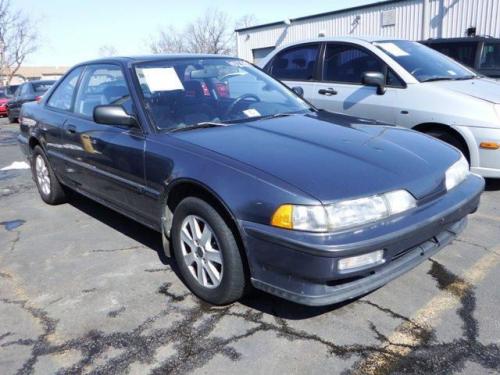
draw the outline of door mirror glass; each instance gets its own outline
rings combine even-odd
[[[382,96],[385,92],[385,75],[379,72],[365,72],[362,79],[362,83],[367,86],[372,86],[377,88],[377,94]]]
[[[302,87],[298,86],[292,88],[292,92],[293,90],[298,96],[303,97],[304,93],[304,91]]]
[[[121,125],[131,127],[137,126],[137,121],[134,116],[129,115],[121,105],[99,105],[94,108],[93,115],[94,122],[101,124],[110,125]]]

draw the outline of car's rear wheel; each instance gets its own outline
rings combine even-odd
[[[208,203],[198,198],[190,197],[180,202],[175,209],[172,226],[172,240],[174,255],[180,272],[185,282],[191,291],[200,298],[212,304],[219,305],[225,305],[240,299],[244,294],[246,282],[243,264],[237,242],[230,228],[220,214]]]
[[[53,171],[43,150],[40,146],[35,146],[32,155],[31,167],[34,179],[38,189],[38,191],[43,201],[49,204],[54,205],[66,202],[66,194],[63,187],[59,182]]]

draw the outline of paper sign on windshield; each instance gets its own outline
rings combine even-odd
[[[409,54],[393,43],[377,43],[377,45],[384,49],[386,51],[394,56],[399,57],[404,56],[408,56]]]
[[[167,68],[144,68],[142,71],[143,74],[150,91],[153,92],[164,91],[185,90],[174,68],[169,67]]]

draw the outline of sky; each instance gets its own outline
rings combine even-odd
[[[107,45],[113,46],[120,55],[149,54],[149,40],[162,29],[172,26],[181,29],[187,24],[193,21],[208,8],[217,8],[224,11],[234,20],[246,14],[253,14],[260,23],[266,23],[376,2],[375,0],[196,0],[172,1],[167,0],[13,0],[12,6],[24,12],[38,23],[39,49],[29,57],[24,65],[31,66],[70,66],[79,62],[98,57],[100,47]]]

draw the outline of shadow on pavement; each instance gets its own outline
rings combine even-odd
[[[163,253],[161,235],[157,232],[88,198],[74,192],[74,196],[69,203],[74,207],[79,210],[138,242],[156,252],[161,262],[165,265],[169,265],[179,278],[180,276],[174,261],[169,260]],[[357,299],[334,305],[315,307],[300,305],[266,293],[253,288],[239,303],[250,308],[282,319],[299,320],[306,319],[327,313],[333,311],[353,302]]]
[[[77,193],[72,193],[73,195],[69,202],[72,206],[87,214],[125,235],[131,238],[156,252],[161,262],[165,265],[171,265],[169,259],[164,255],[161,237],[160,233],[153,230],[131,219],[92,200]]]

